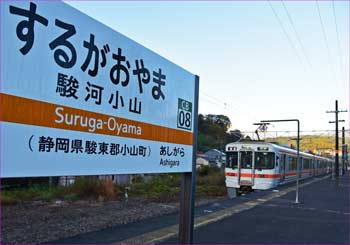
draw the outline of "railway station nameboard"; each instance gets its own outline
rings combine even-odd
[[[40,1],[36,2],[18,1],[2,1],[0,9],[1,13],[1,65],[0,96],[1,110],[0,121],[1,177],[57,176],[150,173],[192,172],[194,106],[197,102],[195,98],[195,76],[132,40],[62,2]]]

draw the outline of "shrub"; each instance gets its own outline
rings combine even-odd
[[[57,196],[55,192],[53,191],[45,191],[47,192],[43,192],[39,194],[39,198],[43,200],[44,201],[49,201],[53,200]]]
[[[196,197],[211,197],[222,196],[226,195],[226,190],[225,186],[213,186],[209,185],[207,186],[203,185],[201,186],[197,186],[196,189]]]
[[[75,193],[70,193],[68,194],[67,194],[63,196],[64,200],[69,201],[75,201],[79,199],[79,196]]]
[[[200,176],[204,176],[214,174],[220,174],[220,169],[218,167],[210,165],[203,165],[197,170],[197,174]]]
[[[101,197],[105,200],[112,200],[117,198],[120,191],[118,186],[114,184],[111,180],[99,180],[95,177],[78,177],[73,185],[62,187],[58,186],[38,185],[32,185],[31,187],[22,189],[2,191],[1,196],[1,203],[5,205],[14,204],[21,202],[34,200],[33,199],[46,201],[50,201],[54,199],[61,198],[69,201],[73,201],[82,198],[97,198]]]
[[[78,197],[85,198],[97,198],[101,196],[102,197],[107,200],[112,200],[117,198],[119,193],[119,189],[118,186],[113,183],[112,180],[98,180],[97,178],[93,177],[78,177],[75,183],[70,187],[71,191],[69,192],[75,193]]]
[[[221,196],[226,195],[225,178],[224,174],[219,170],[221,169],[214,167],[216,166],[204,166],[199,169],[198,174],[196,180],[196,197],[200,197]]]
[[[118,188],[112,181],[113,180],[102,180],[99,185],[98,192],[99,195],[103,197],[107,200],[112,200],[116,199],[119,193],[119,189]]]
[[[4,205],[12,205],[17,204],[19,200],[12,196],[4,195],[3,194],[0,196],[1,204]]]
[[[77,177],[76,180],[72,186],[69,186],[69,188],[72,193],[76,193],[79,197],[84,198],[89,197],[93,197],[97,198],[98,196],[98,179],[94,177]]]
[[[55,196],[54,189],[50,188],[46,185],[34,185],[29,188],[25,188],[10,190],[6,190],[2,191],[1,196],[1,203],[5,205],[8,204],[14,204],[26,201],[29,201],[33,199],[39,199],[46,200],[44,201],[50,200]]]
[[[160,175],[149,175],[144,178],[143,181],[138,180],[137,182],[133,181],[131,188],[129,192],[130,196],[137,196],[146,197],[151,200],[164,201],[172,201],[178,199],[179,195],[180,187],[179,189],[180,183],[180,174],[162,174]]]
[[[141,183],[145,180],[144,179],[141,175],[137,175],[132,177],[132,182],[135,183]]]

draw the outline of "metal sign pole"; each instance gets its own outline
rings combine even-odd
[[[199,88],[199,77],[195,75],[195,89],[194,106],[193,119],[193,145],[192,168],[192,172],[182,174],[181,188],[180,201],[180,206],[179,229],[179,235],[178,239],[180,244],[192,244],[193,242],[194,213],[195,190],[196,170],[196,160],[197,144],[198,122],[198,110]]]
[[[295,120],[297,121],[297,131],[298,129],[297,136],[297,171],[296,188],[296,197],[295,202],[296,204],[300,203],[299,200],[299,178],[301,165],[300,164],[300,122],[299,120]]]
[[[342,127],[342,175],[346,174],[345,173],[345,127]]]
[[[300,164],[300,121],[297,119],[282,119],[280,120],[261,120],[261,123],[281,122],[297,122],[297,165],[296,188],[296,197],[295,202],[296,204],[300,203],[299,200],[299,177],[301,165]]]

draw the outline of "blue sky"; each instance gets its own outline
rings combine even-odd
[[[162,1],[146,2],[134,1],[130,2],[112,1],[101,2],[79,1],[68,1],[69,4],[123,34],[165,57],[200,77],[200,90],[199,113],[224,114],[230,117],[233,127],[245,131],[253,131],[256,127],[253,123],[265,119],[277,119],[296,118],[301,120],[301,130],[321,130],[334,129],[334,125],[327,122],[334,119],[334,114],[327,114],[326,110],[334,110],[335,99],[339,99],[339,109],[349,109],[349,1],[326,1],[318,2],[319,12],[315,1],[227,1],[219,2],[215,1],[191,2],[178,1],[168,2]],[[271,126],[268,130],[296,130],[295,125],[287,123]],[[346,119],[346,123],[339,126],[349,126],[349,113],[341,113],[339,118]],[[334,11],[336,18],[335,25]]]

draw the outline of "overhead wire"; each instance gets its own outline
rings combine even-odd
[[[285,27],[284,27],[283,23],[279,17],[276,11],[272,5],[270,1],[271,0],[269,0],[267,1],[272,11],[280,26],[283,32],[287,39],[289,44],[294,52],[298,59],[298,60],[304,69],[305,70],[306,70],[301,58],[297,50],[297,49],[292,40],[288,34]]]
[[[342,67],[342,58],[340,44],[340,40],[338,26],[337,22],[336,13],[335,7],[334,0],[332,0],[332,4],[333,14],[335,26],[336,33],[337,39],[337,44],[338,50],[339,62],[341,69]]]
[[[304,66],[304,64],[300,56],[296,46],[292,40],[286,29],[284,24],[271,3],[270,0],[267,0],[270,7],[282,30],[282,31],[289,43],[289,44],[301,65]],[[303,43],[298,32],[292,17],[288,9],[283,0],[281,2],[285,11],[291,26],[293,30],[307,64],[311,67],[312,65]],[[201,90],[200,91],[201,99],[205,100],[208,103],[214,104],[220,106],[225,109],[228,109],[228,107],[241,111],[237,106],[237,108],[220,99],[213,96]],[[327,51],[328,57],[328,62],[330,69],[331,74],[334,71],[332,66],[332,62],[330,48],[328,42],[327,36],[321,14],[319,5],[317,0],[316,0],[316,4],[319,18],[321,25],[323,37]],[[334,0],[332,0],[333,12],[336,29],[338,45],[338,52],[340,56],[340,42],[339,33],[334,4]],[[340,58],[341,61],[341,55]]]
[[[332,0],[332,7],[334,20],[335,28],[337,39],[337,47],[339,62],[340,82],[341,81],[343,80],[347,85],[345,76],[346,77],[343,66],[342,56],[340,44],[340,38],[339,31],[336,14],[335,5],[334,0]],[[346,93],[345,91],[348,89],[346,88],[343,90],[345,94],[346,97]]]
[[[293,30],[301,48],[303,54],[310,68],[312,65],[309,58],[307,54],[304,46],[302,42],[299,34],[296,28],[293,20],[284,2],[284,0],[281,0],[283,6]]]
[[[217,98],[207,93],[200,89],[200,93],[203,95],[208,97],[216,101],[220,101],[223,102],[224,105],[226,103]]]
[[[254,120],[255,120],[255,117],[253,115],[246,111],[244,111],[241,109],[237,107],[232,105],[232,104],[226,102],[221,99],[220,99],[209,94],[200,89],[200,94],[200,99],[204,99],[205,100],[209,103],[211,103],[210,100],[214,102],[212,103],[220,106],[224,109],[229,110],[230,108],[235,111],[239,111],[244,113],[247,116]],[[208,98],[205,98],[201,97],[201,96],[205,96]]]
[[[318,0],[315,0],[318,13],[321,26],[324,40],[326,48],[327,48],[329,56],[330,58],[330,51],[328,43],[327,36],[325,31],[325,27],[324,26],[322,17],[320,11]]]
[[[324,42],[327,50],[328,59],[328,63],[330,71],[330,75],[335,77],[335,80],[337,80],[335,74],[334,75],[334,70],[332,65],[331,54],[328,42],[327,36],[324,25],[320,10],[318,0],[315,0],[316,4],[317,11],[319,16],[319,19],[321,26]]]
[[[297,131],[295,130],[267,130],[263,133],[268,137],[293,137],[297,135]],[[322,136],[333,137],[335,134],[335,130],[302,130],[300,131],[299,131],[302,136],[314,135],[318,136]],[[242,134],[247,135],[255,135],[256,131],[250,131],[244,130],[246,131],[240,131]],[[345,130],[346,138],[349,138],[350,136],[350,129],[346,129],[348,130]]]
[[[334,70],[330,49],[328,42],[327,36],[323,21],[321,14],[320,8],[318,2],[318,0],[315,0],[316,2],[317,9],[319,18],[321,25],[323,37],[327,51],[328,58],[329,72],[330,76],[329,79],[331,80],[333,76],[334,80],[334,81],[338,83],[338,85],[340,84],[337,78],[337,76]],[[291,26],[292,27],[295,34],[296,38],[298,41],[303,54],[304,54],[304,57],[311,68],[312,64],[311,63],[299,34],[295,26],[294,22],[288,9],[286,5],[283,0],[281,0],[281,2],[288,18]],[[285,27],[285,26],[278,15],[277,12],[271,3],[271,0],[267,0],[268,3],[281,28],[288,41],[299,61],[302,65],[301,57],[300,57],[296,47],[293,42]],[[339,33],[338,31],[338,35],[339,37]]]
[[[305,135],[306,134],[321,135],[325,133],[331,134],[333,135],[335,134],[335,130],[301,130],[300,133]],[[297,134],[297,131],[295,130],[269,130],[265,132],[267,133],[265,134],[278,134],[276,133],[285,134]],[[252,134],[250,133],[255,133],[255,131],[241,131],[241,133]],[[345,130],[346,135],[347,134],[350,134],[350,129]]]
[[[209,98],[204,98],[200,96],[200,100],[204,100],[208,103],[210,104],[214,104],[218,106],[224,106],[222,104],[214,100],[208,99]]]
[[[207,93],[202,90],[200,90],[200,94],[201,94],[208,97],[208,98],[213,100],[218,101],[223,105],[226,110],[228,108],[226,107],[231,107],[231,108],[236,110],[240,110],[239,108],[232,105],[223,100],[213,96]]]
[[[321,129],[319,130],[301,130],[298,132],[303,133],[308,133],[325,132],[335,132],[335,130],[333,129],[326,130],[328,129],[321,130]],[[297,130],[273,130],[268,132],[277,132],[292,133],[297,132]],[[345,130],[345,132],[350,132],[350,129],[346,129],[348,130]],[[251,131],[247,131],[245,132],[249,132]]]

